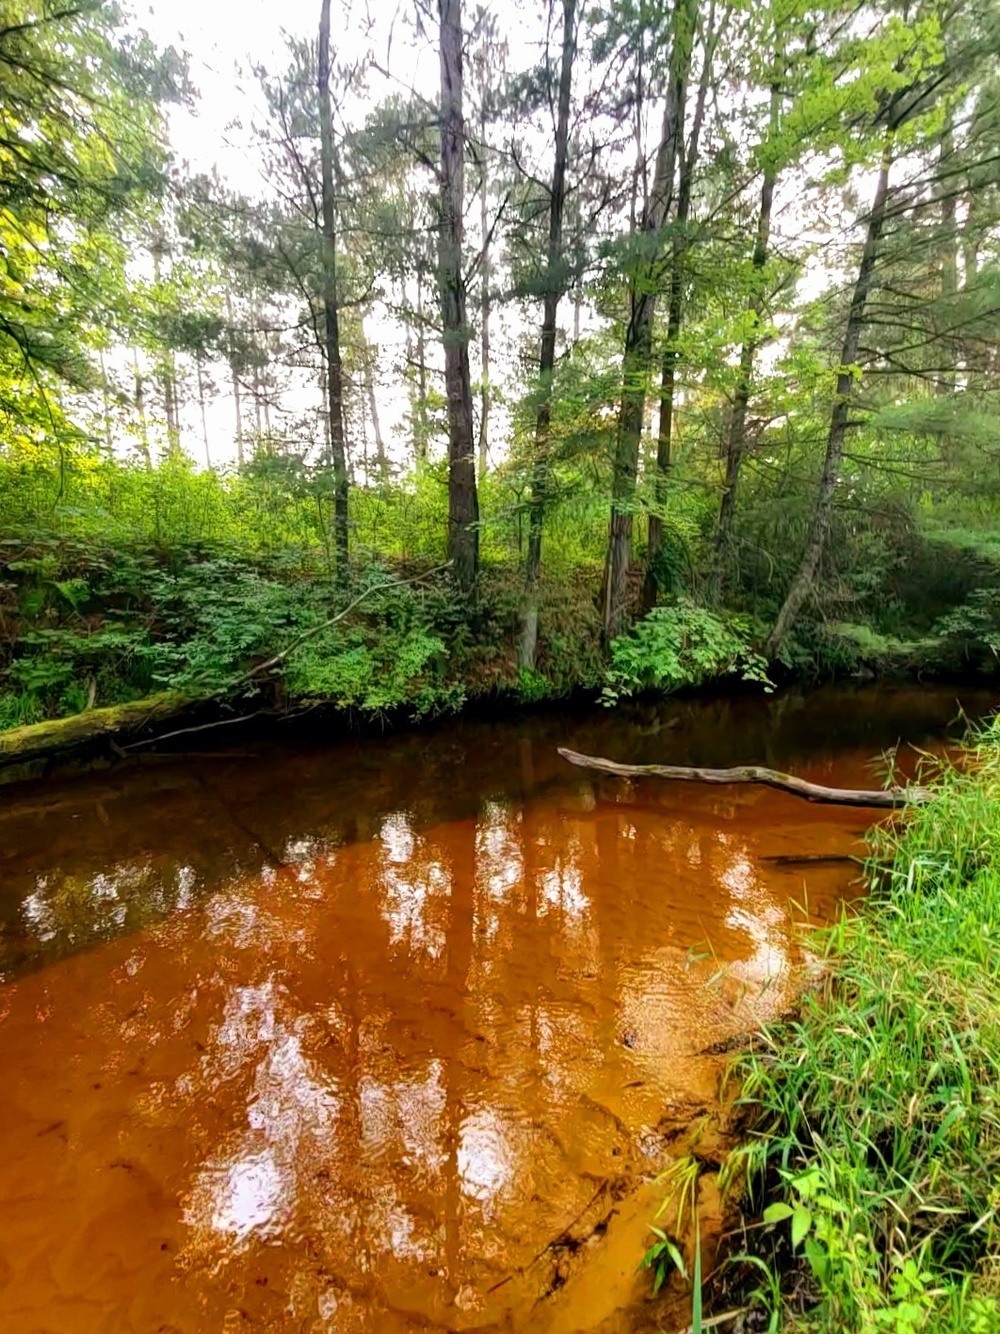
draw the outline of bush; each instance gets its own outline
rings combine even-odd
[[[645,691],[668,693],[712,679],[736,674],[745,681],[756,681],[770,689],[766,661],[752,647],[752,626],[748,618],[720,616],[688,602],[679,602],[671,606],[656,607],[627,634],[616,638],[611,645],[611,660],[602,697],[606,704],[616,704],[620,699]]]

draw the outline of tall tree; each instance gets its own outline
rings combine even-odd
[[[479,516],[469,352],[470,333],[467,318],[466,276],[463,266],[465,126],[463,104],[463,37],[461,0],[438,0],[440,84],[440,181],[438,245],[438,281],[442,322],[448,421],[448,555],[457,585],[466,592],[474,590],[478,573],[479,543]]]
[[[507,42],[499,36],[497,15],[478,5],[472,19],[472,53],[471,58],[473,105],[476,132],[475,155],[478,179],[480,248],[478,258],[480,330],[480,360],[478,450],[477,471],[480,484],[485,476],[489,461],[489,428],[493,403],[492,372],[492,341],[494,241],[497,220],[492,214],[490,203],[494,180],[490,134],[491,124],[498,114],[499,95],[505,75]]]
[[[692,0],[677,0],[672,21],[670,76],[652,183],[645,200],[639,225],[640,241],[630,277],[624,347],[621,397],[613,470],[611,516],[604,584],[604,624],[606,637],[613,638],[624,627],[627,611],[627,582],[631,561],[636,485],[648,381],[652,365],[654,324],[662,259],[662,233],[671,203],[676,162],[685,129],[678,108],[689,71],[692,47],[689,30],[697,8]]]
[[[956,310],[956,295],[947,279],[941,292],[941,177],[960,183],[962,172],[952,165],[941,166],[942,140],[946,147],[954,126],[949,112],[996,48],[996,19],[984,14],[968,25],[946,4],[931,0],[904,22],[898,17],[858,50],[860,76],[848,89],[861,85],[867,97],[855,127],[855,148],[863,153],[868,145],[878,145],[878,163],[873,200],[865,219],[864,244],[845,322],[823,464],[804,548],[764,648],[770,656],[776,655],[814,587],[829,540],[849,431],[869,421],[878,398],[872,384],[896,382],[902,390],[922,381],[933,390],[922,401],[934,403],[939,438],[949,434],[939,412],[952,419],[960,405],[933,392],[951,365],[954,330],[970,317]],[[917,412],[903,410],[911,429],[920,419],[919,406]],[[889,186],[894,159],[899,162],[897,182]],[[981,310],[970,315],[972,328],[980,327]],[[846,91],[847,105],[856,110],[855,94]],[[970,143],[969,154],[990,150]],[[843,87],[840,68],[834,82]]]
[[[815,508],[800,563],[766,642],[765,653],[772,657],[777,654],[790,627],[811,590],[828,537],[856,382],[856,370],[866,309],[877,261],[879,241],[884,227],[892,157],[892,143],[889,137],[884,148],[871,207],[867,220],[865,240],[846,324],[825,455]]]
[[[767,128],[758,152],[761,174],[760,194],[751,264],[750,291],[747,306],[747,326],[742,341],[737,379],[725,437],[725,473],[713,546],[713,556],[708,589],[708,602],[713,605],[720,600],[731,554],[738,483],[747,446],[747,419],[755,364],[763,336],[766,305],[765,279],[770,245],[774,195],[781,163],[779,136],[785,72],[784,39],[779,21],[774,17],[772,42],[774,47]]]
[[[704,26],[702,66],[689,137],[684,139],[686,89],[691,63],[691,44],[694,38],[696,6],[688,5],[684,20],[675,33],[668,101],[674,101],[673,119],[679,130],[679,167],[670,251],[666,337],[662,360],[657,443],[654,476],[654,506],[649,518],[648,535],[646,600],[651,605],[656,599],[656,568],[662,542],[663,518],[671,462],[678,345],[682,325],[686,261],[691,242],[689,228],[695,173],[699,164],[700,145],[708,94],[713,81],[715,49],[720,35],[716,28],[716,5],[711,0]]]
[[[538,582],[540,570],[552,416],[552,400],[558,326],[558,308],[567,286],[567,274],[563,253],[563,217],[566,199],[572,81],[577,42],[577,0],[562,0],[562,40],[555,122],[555,153],[549,197],[548,237],[543,292],[543,311],[539,351],[537,401],[534,435],[528,546],[525,570],[525,588],[520,651],[521,666],[527,670],[534,666],[538,627]]]
[[[349,552],[348,476],[344,424],[344,387],[339,322],[337,267],[336,201],[334,186],[333,126],[330,87],[330,48],[331,0],[321,0],[317,70],[321,154],[322,256],[324,330],[324,350],[334,496],[334,542],[338,560],[345,569]]]
[[[114,7],[92,0],[56,5],[39,0],[7,0],[0,10],[0,251],[4,271],[0,284],[0,407],[8,426],[41,410],[51,435],[64,429],[51,393],[62,385],[99,388],[99,373],[90,363],[90,330],[125,325],[127,312],[126,232],[164,187],[166,159],[160,103],[188,96],[183,65],[172,50],[159,57],[147,39],[132,37],[120,26]]]

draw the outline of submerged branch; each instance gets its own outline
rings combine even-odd
[[[629,765],[598,757],[589,756],[564,748],[558,748],[558,754],[566,761],[576,766],[624,777],[650,777],[724,785],[756,783],[778,789],[812,802],[866,807],[897,808],[926,802],[934,796],[931,788],[915,786],[868,790],[833,788],[817,784],[761,766],[745,766],[723,769],[665,765]]]

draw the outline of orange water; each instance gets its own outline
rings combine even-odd
[[[869,758],[902,735],[919,742],[954,713],[954,693],[907,691],[688,704],[630,714],[457,726],[430,734],[313,748],[267,745],[217,758],[156,759],[140,769],[8,793],[0,820],[0,1328],[5,1334],[184,1331],[631,1331],[678,1328],[677,1307],[652,1301],[635,1269],[658,1196],[654,1178],[682,1143],[710,1145],[722,1056],[709,1050],[791,1003],[800,961],[790,900],[825,919],[857,874],[847,857],[860,851],[866,812],[812,806],[771,791],[594,780],[557,760],[556,743],[624,759],[711,763],[773,762],[826,782],[872,786]]]

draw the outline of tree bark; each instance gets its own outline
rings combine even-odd
[[[604,626],[607,639],[615,637],[625,627],[628,573],[631,560],[634,504],[640,445],[646,397],[646,385],[652,363],[652,332],[656,306],[656,260],[643,262],[630,281],[629,314],[625,339],[622,387],[613,474],[611,520],[604,583]],[[683,128],[676,120],[676,89],[672,97],[669,87],[652,186],[642,214],[641,231],[649,239],[661,232],[670,206],[676,156]],[[688,0],[676,10],[671,59],[672,71],[677,72],[683,47],[677,40],[684,27],[681,15],[690,15],[694,0]]]
[[[99,348],[99,361],[101,372],[103,419],[105,431],[105,441],[109,456],[113,453],[113,438],[110,388],[104,352],[103,348]]]
[[[815,803],[884,808],[892,809],[926,802],[934,796],[931,789],[917,786],[869,790],[830,788],[762,766],[745,766],[723,769],[662,765],[629,765],[598,757],[589,756],[564,748],[558,748],[558,754],[569,763],[579,767],[623,777],[655,777],[672,780],[721,785],[760,784],[774,788]]]
[[[179,452],[181,443],[178,396],[175,364],[173,354],[169,352],[161,377],[161,382],[164,401],[164,409],[167,422],[168,442],[168,453],[173,456]]]
[[[226,297],[226,306],[228,326],[228,356],[235,410],[235,438],[238,468],[242,468],[244,464],[243,429],[242,416],[241,389],[238,371],[235,344],[233,309],[231,295],[227,290]]]
[[[142,375],[135,349],[133,349],[133,366],[135,393],[135,406],[139,420],[140,432],[139,441],[144,463],[147,469],[152,469],[152,460],[149,446],[148,425],[145,411],[144,384]]]
[[[253,363],[253,375],[252,392],[254,411],[254,420],[256,440],[255,445],[255,452],[259,450],[264,437],[264,428],[262,414],[260,368],[255,356]]]
[[[539,360],[538,400],[536,414],[524,602],[520,648],[520,666],[527,670],[534,667],[537,638],[538,606],[537,589],[540,570],[544,512],[548,488],[553,378],[556,352],[558,307],[566,289],[566,278],[563,269],[563,217],[565,204],[573,66],[576,49],[576,0],[563,0],[563,35],[556,121],[555,157],[550,194],[549,227]]]
[[[9,767],[61,755],[68,755],[92,748],[103,738],[115,738],[182,715],[202,701],[178,691],[168,691],[138,701],[88,710],[70,717],[40,722],[0,732],[0,772]]]
[[[491,403],[490,371],[491,367],[491,329],[490,324],[492,310],[490,240],[488,205],[486,151],[485,145],[486,125],[485,111],[481,117],[480,130],[483,158],[480,198],[481,267],[481,393],[478,447],[478,480],[481,485],[488,468],[489,440],[488,427]]]
[[[846,328],[824,463],[815,512],[801,561],[765,645],[765,655],[774,659],[798,613],[811,590],[828,539],[849,419],[849,410],[855,394],[856,366],[867,301],[872,284],[885,217],[891,162],[891,143],[887,143],[883,153],[872,208],[869,214],[865,241]]]
[[[715,50],[714,5],[710,7],[704,40],[704,59],[688,149],[681,152],[674,234],[672,242],[666,342],[662,363],[656,462],[654,481],[654,512],[650,514],[648,526],[647,574],[644,603],[651,607],[656,601],[655,565],[662,542],[663,525],[662,511],[666,504],[668,479],[671,464],[677,349],[682,320],[684,259],[688,243],[685,233],[690,213],[694,175],[699,155],[700,139]],[[678,10],[678,23],[683,20],[674,37],[675,49],[672,60],[671,83],[677,138],[682,142],[686,105],[687,83],[690,69],[697,5]]]
[[[212,464],[207,421],[204,374],[202,358],[199,352],[196,358],[197,383],[198,389],[200,415],[205,456],[206,468],[211,471]]]
[[[380,482],[384,487],[389,481],[389,466],[379,416],[374,376],[376,349],[366,339],[364,351],[365,355],[364,372],[366,394],[376,447],[376,458]]]
[[[941,177],[941,276],[942,320],[946,329],[954,319],[954,300],[958,292],[958,255],[959,243],[957,223],[957,197],[949,179],[955,152],[953,127],[949,111],[949,119],[942,131],[939,153],[939,169]],[[946,336],[941,352],[941,364],[948,368],[939,374],[935,391],[940,395],[955,393],[957,360],[956,350],[951,337]],[[949,442],[944,441],[945,448],[949,448]]]
[[[318,54],[318,93],[321,151],[321,184],[323,231],[322,261],[324,318],[324,350],[334,496],[334,545],[339,566],[346,571],[349,551],[348,477],[345,440],[343,378],[337,297],[337,251],[333,170],[333,132],[330,90],[330,42],[331,0],[321,0]]]
[[[478,498],[476,481],[465,276],[463,268],[464,188],[463,34],[461,0],[438,0],[440,27],[440,209],[438,243],[438,277],[442,320],[449,435],[449,510],[448,555],[458,587],[468,593],[474,589],[478,572]]]
[[[172,349],[167,348],[160,375],[167,429],[169,455],[174,456],[180,449],[180,433],[175,360]],[[161,257],[166,248],[162,234],[158,231],[155,237],[152,250],[154,265],[154,277],[158,287],[161,281]]]
[[[417,383],[417,408],[414,426],[414,437],[415,455],[418,466],[427,461],[428,439],[428,400],[423,271],[423,265],[417,264],[417,339],[416,350],[418,378]]]
[[[778,173],[772,147],[778,132],[781,100],[780,86],[777,81],[772,85],[768,133],[755,243],[751,261],[753,293],[749,307],[752,322],[742,345],[739,369],[726,442],[726,471],[714,543],[713,563],[708,592],[708,605],[717,605],[722,594],[731,552],[737,489],[741,467],[746,451],[746,423],[754,367],[761,340],[760,329],[765,306],[762,279],[768,257],[774,192]]]

